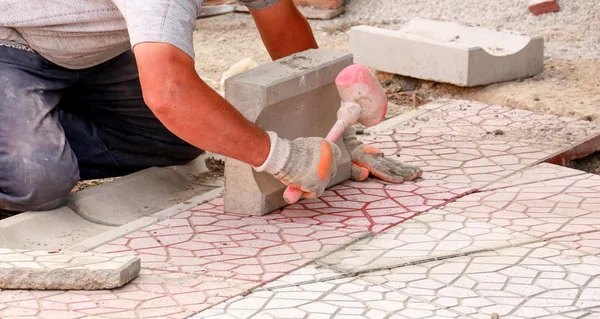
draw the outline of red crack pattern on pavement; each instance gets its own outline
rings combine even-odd
[[[0,318],[40,318],[45,319],[106,318],[186,318],[211,306],[243,293],[257,286],[258,283],[236,280],[185,274],[180,274],[142,270],[140,276],[131,283],[121,289],[94,291],[40,291],[6,290],[0,292]]]
[[[131,234],[96,249],[96,252],[111,253],[134,252],[139,255],[145,268],[172,272],[199,274],[265,283],[287,274],[316,259],[350,242],[356,237],[364,233],[358,230],[334,228],[325,226],[296,223],[281,215],[272,215],[261,217],[227,214],[223,212],[222,198],[213,201]]]

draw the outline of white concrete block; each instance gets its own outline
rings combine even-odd
[[[461,86],[474,86],[518,79],[535,75],[542,71],[544,45],[542,36],[529,36],[508,32],[501,32],[484,28],[464,26],[456,23],[415,18],[397,31],[365,26],[353,27],[350,32],[350,46],[356,62],[382,71],[434,81],[451,83]]]
[[[0,289],[24,289],[47,290],[87,290],[110,289],[121,287],[135,278],[139,274],[141,262],[138,256],[111,256],[99,254],[58,251],[47,251],[15,250],[0,248]]]
[[[337,118],[336,113],[340,106],[341,100],[334,82],[338,74],[346,67],[352,64],[352,58],[350,54],[335,52],[323,49],[305,51],[261,66],[228,79],[225,84],[226,97],[244,116],[264,129],[277,132],[281,137],[290,139],[313,136],[325,137]],[[287,205],[282,196],[286,186],[268,174],[255,172],[250,165],[231,159],[227,159],[225,171],[225,211],[231,213],[263,215]],[[350,157],[341,140],[338,144],[342,150],[342,159],[338,164],[338,173],[332,181],[331,186],[351,178],[351,162]]]

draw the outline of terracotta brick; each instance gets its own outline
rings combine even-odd
[[[555,0],[533,0],[529,2],[529,11],[533,14],[537,16],[538,15],[555,12],[559,11],[559,7],[557,1]]]

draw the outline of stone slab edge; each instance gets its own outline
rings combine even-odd
[[[128,255],[111,255],[88,253],[57,251],[15,250],[7,249],[0,249],[0,289],[24,289],[47,290],[87,290],[112,289],[121,287],[137,277],[141,269],[141,261],[138,256]]]
[[[596,133],[596,135],[594,136],[578,142],[575,146],[569,146],[562,150],[559,154],[552,156],[542,161],[548,163],[563,166],[568,166],[572,160],[579,159],[590,155],[600,150],[600,133]]]
[[[406,122],[440,108],[451,103],[452,100],[441,99],[424,105],[416,109],[403,114],[398,115],[392,118],[386,120],[374,126],[365,129],[365,133],[371,134],[375,134],[384,132],[389,131],[399,124]]]
[[[596,152],[600,151],[600,131],[592,137],[581,140],[573,145],[564,148],[555,155],[551,155],[545,158],[532,163],[514,172],[495,181],[490,182],[478,188],[476,191],[495,191],[499,189],[490,187],[496,183],[500,182],[526,170],[542,163],[547,163],[562,166],[569,166],[570,161],[588,156]],[[587,173],[581,170],[582,174],[586,174]]]
[[[66,249],[67,251],[84,252],[91,250],[107,243],[164,220],[210,201],[223,195],[224,189],[221,187],[173,206],[154,214],[149,217],[143,217],[131,222],[81,242]]]

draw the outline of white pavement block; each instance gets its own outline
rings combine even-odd
[[[429,80],[451,83],[461,86],[474,86],[518,79],[535,75],[542,72],[544,43],[542,36],[529,36],[476,27],[465,26],[451,22],[439,21],[417,18],[412,20],[399,30],[389,30],[366,26],[352,27],[350,34],[350,46],[356,63],[364,64],[378,70]]]
[[[47,290],[86,290],[111,289],[121,287],[138,276],[140,269],[140,259],[136,256],[112,256],[90,253],[82,253],[59,251],[53,251],[13,250],[0,248],[0,289],[24,289]]]
[[[277,132],[280,137],[291,139],[302,137],[318,136],[325,137],[337,119],[337,111],[340,106],[341,100],[334,82],[338,74],[346,67],[352,64],[352,55],[321,49],[305,51],[258,67],[228,79],[225,84],[225,94],[227,99],[248,119],[264,129]],[[268,174],[255,172],[249,164],[227,158],[225,172],[225,211],[231,213],[258,215],[265,215],[286,205],[282,195],[285,189],[283,184]],[[338,166],[338,171],[331,184],[333,185],[349,179],[351,174],[351,162],[349,154],[340,140],[338,144],[342,151],[342,158]]]

